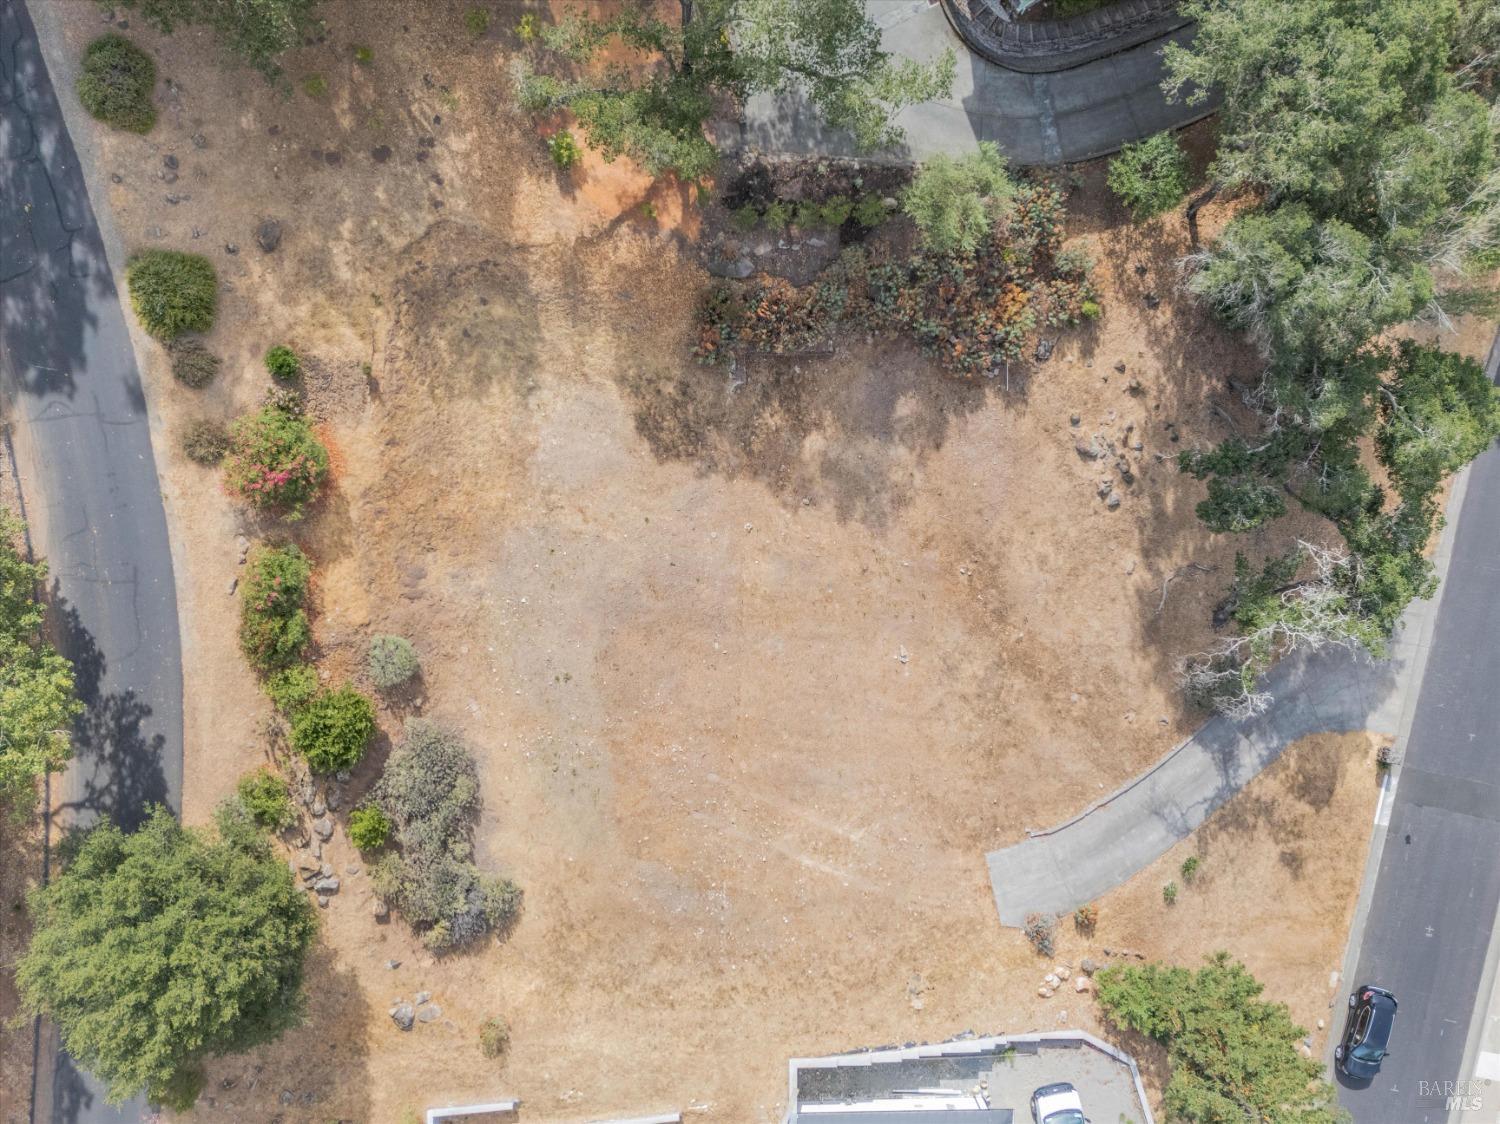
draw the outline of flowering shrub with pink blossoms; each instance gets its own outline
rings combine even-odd
[[[328,452],[299,411],[275,403],[236,421],[231,430],[231,448],[225,459],[226,483],[230,492],[256,507],[278,512],[288,521],[301,519],[306,505],[315,499],[329,471]]]

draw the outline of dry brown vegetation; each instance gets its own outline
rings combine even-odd
[[[1077,810],[1155,759],[1194,725],[1172,686],[1172,659],[1204,644],[1237,547],[1261,554],[1320,529],[1302,516],[1241,542],[1209,534],[1192,515],[1201,490],[1170,463],[1182,446],[1219,440],[1239,413],[1225,380],[1253,372],[1255,359],[1174,293],[1174,261],[1187,247],[1180,217],[1133,229],[1089,166],[1069,201],[1069,230],[1095,253],[1106,314],[1012,386],[952,381],[911,349],[851,342],[830,360],[752,362],[741,384],[690,360],[702,272],[686,251],[697,221],[684,190],[596,160],[559,174],[507,91],[508,26],[471,42],[459,3],[325,4],[329,36],[289,58],[291,78],[325,74],[328,96],[281,95],[224,62],[205,34],[132,31],[168,78],[159,127],[147,138],[90,130],[95,194],[128,245],[157,244],[209,253],[223,280],[220,320],[208,342],[226,360],[214,386],[195,393],[173,382],[166,353],[147,343],[149,391],[178,562],[187,698],[185,817],[198,822],[264,754],[268,705],[235,646],[236,533],[256,534],[208,471],[179,454],[175,435],[195,416],[226,417],[257,402],[270,385],[259,356],[284,341],[305,357],[310,405],[333,452],[336,486],[296,534],[316,562],[320,663],[335,678],[354,675],[372,632],[409,636],[424,659],[421,690],[381,718],[389,735],[412,710],[460,726],[480,757],[485,803],[479,858],[526,887],[526,912],[510,941],[435,961],[398,922],[376,922],[363,873],[345,877],[311,969],[311,1023],[273,1047],[217,1063],[195,1118],[386,1121],[439,1100],[518,1094],[535,1120],[700,1106],[704,1120],[779,1120],[785,1057],[957,1033],[1096,1024],[1084,997],[1037,998],[1044,962],[995,918],[982,853]],[[1354,896],[1374,789],[1369,747],[1360,737],[1302,745],[1183,846],[1204,852],[1204,875],[1164,923],[1156,868],[1106,898],[1093,946],[1067,933],[1058,955],[1074,959],[1108,943],[1189,961],[1217,946],[1244,957],[1301,1018],[1317,1018]],[[1073,448],[1095,433],[1143,446],[1118,511],[1095,494],[1102,467]],[[444,1017],[403,1035],[384,1011],[420,989],[434,993]],[[509,1020],[513,1045],[501,1062],[482,1058],[477,1028],[494,1013]],[[69,5],[62,27],[75,50],[99,29],[94,8]],[[266,216],[284,223],[281,248],[263,255],[251,233]],[[332,851],[341,875],[356,858],[340,833]],[[167,153],[180,159],[179,181],[161,180]],[[354,42],[371,47],[373,66],[353,63]]]

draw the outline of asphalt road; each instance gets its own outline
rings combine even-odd
[[[1500,449],[1492,447],[1472,465],[1425,674],[1421,685],[1361,947],[1354,986],[1373,981],[1393,991],[1400,1004],[1388,1058],[1376,1080],[1361,1086],[1339,1076],[1339,1098],[1358,1124],[1426,1124],[1450,1118],[1441,1082],[1457,1082],[1500,893],[1500,600]],[[1499,337],[1487,370],[1493,380],[1500,362]],[[1333,1030],[1341,1031],[1343,1012]]]
[[[61,828],[108,817],[130,828],[156,802],[180,809],[182,758],[182,678],[172,565],[143,392],[120,304],[82,174],[39,49],[29,14],[21,0],[0,0],[0,368],[10,416],[18,420],[30,470],[26,499],[41,553],[49,560],[57,644],[75,663],[79,693],[87,708],[75,730],[73,763],[52,785]],[[105,1105],[99,1087],[44,1037],[34,1120],[78,1124],[141,1120],[146,1108],[137,1100],[118,1110]]]

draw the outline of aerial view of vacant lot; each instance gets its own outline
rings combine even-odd
[[[1399,1074],[1478,1084],[1492,926],[1500,884],[1447,867],[1442,910],[1411,897],[1449,853],[1484,855],[1500,813],[1478,798],[1472,730],[1488,729],[1485,557],[1497,517],[1483,496],[1500,409],[1487,369],[1500,253],[1500,17],[1480,0],[1186,0],[1182,3],[720,0],[569,5],[495,0],[0,0],[0,327],[5,425],[0,627],[0,1121],[447,1121],[753,1121],[806,1121],[787,1060],[975,1035],[1075,1034],[1126,1068],[1140,1116],[1161,1121],[1438,1119]],[[974,1086],[939,1107],[1075,1122]],[[1385,1039],[1367,983],[1400,995],[1390,1062],[1377,1082]],[[907,1089],[862,1106],[928,1119]],[[1462,1010],[1436,993],[1430,958],[1450,964]]]

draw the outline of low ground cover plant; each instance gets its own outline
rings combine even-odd
[[[294,402],[264,406],[260,411],[237,420],[231,428],[231,447],[225,459],[226,484],[231,493],[249,502],[254,507],[275,511],[290,522],[302,518],[306,505],[316,497],[328,473],[329,455]]]
[[[299,662],[311,641],[311,629],[306,609],[312,566],[304,553],[293,544],[282,547],[262,547],[250,555],[241,595],[240,645],[252,667],[263,672],[270,672]]]
[[[153,100],[156,71],[153,59],[128,39],[117,34],[109,33],[94,40],[85,51],[76,85],[80,102],[92,116],[114,127],[143,134],[149,132],[156,122],[156,112]]]
[[[394,841],[400,849],[382,858],[371,871],[377,892],[405,916],[430,948],[439,950],[468,943],[489,934],[506,932],[520,909],[521,892],[511,881],[483,874],[472,862],[470,836],[480,797],[475,759],[456,734],[425,720],[408,721],[404,738],[391,757],[376,791],[376,802],[394,827]]]
[[[900,336],[913,340],[949,370],[962,376],[991,375],[1005,364],[1020,359],[1038,324],[1062,327],[1100,314],[1086,255],[1062,252],[1062,199],[1055,187],[1036,185],[1018,190],[974,250],[940,251],[925,245],[905,256],[889,250],[867,254],[862,246],[849,249],[816,282],[799,288],[783,280],[762,278],[739,285],[724,282],[709,289],[700,308],[699,360],[711,363],[729,361],[738,350],[774,354],[805,350],[824,344],[840,329]]]
[[[126,277],[133,309],[147,331],[159,339],[170,341],[187,332],[205,333],[213,326],[217,305],[217,278],[211,262],[199,255],[170,250],[140,250],[127,261]]]
[[[410,681],[420,670],[420,662],[414,647],[408,640],[400,636],[383,634],[372,637],[367,653],[366,668],[371,681],[380,691],[392,690]]]

